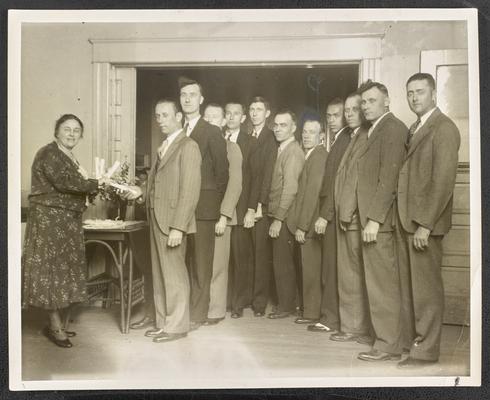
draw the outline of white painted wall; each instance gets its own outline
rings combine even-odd
[[[341,33],[385,33],[382,47],[381,80],[389,89],[392,101],[392,111],[408,125],[414,120],[405,100],[405,80],[419,69],[420,50],[467,48],[466,23],[450,22],[429,22],[305,23],[198,23],[189,28],[189,24],[176,23],[148,24],[24,24],[22,31],[22,112],[21,123],[22,189],[27,192],[30,187],[30,167],[35,153],[39,148],[53,139],[54,120],[64,113],[76,113],[85,124],[85,137],[76,150],[79,160],[90,172],[93,168],[92,139],[93,114],[92,47],[88,39],[151,38],[197,36],[242,36],[248,34],[272,36],[286,32],[297,35]],[[244,48],[240,50],[253,52],[253,48]],[[163,53],[162,62],[166,61]]]

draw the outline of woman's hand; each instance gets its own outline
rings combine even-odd
[[[100,187],[106,185],[108,185],[110,183],[110,179],[106,176],[104,175],[97,179],[99,188]]]

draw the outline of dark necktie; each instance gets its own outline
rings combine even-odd
[[[189,127],[189,123],[187,121],[184,125],[183,130],[186,136],[189,136],[188,131]]]
[[[414,135],[421,122],[420,118],[418,118],[416,122],[410,127],[409,134],[407,140],[407,146],[410,145],[412,138],[413,140],[413,135]]]

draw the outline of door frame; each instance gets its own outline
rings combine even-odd
[[[131,151],[126,144],[135,143],[136,95],[136,68],[152,67],[241,66],[311,66],[351,64],[359,64],[359,83],[368,79],[379,80],[380,74],[382,40],[385,33],[355,33],[351,34],[325,34],[305,36],[288,35],[247,37],[243,36],[227,37],[177,37],[134,39],[110,39],[100,38],[88,39],[93,47],[93,125],[94,129],[93,156],[104,158],[110,164],[126,155],[131,166],[130,170],[134,175],[135,148]],[[127,82],[118,78],[118,68],[134,69]],[[129,107],[121,107],[120,100],[121,96],[131,101]],[[130,154],[122,153],[130,150]],[[119,113],[124,108],[124,114]]]

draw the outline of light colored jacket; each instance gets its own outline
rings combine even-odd
[[[146,196],[146,203],[148,208],[153,208],[159,227],[164,234],[168,235],[171,229],[177,229],[187,234],[196,232],[195,212],[199,198],[201,183],[201,154],[197,143],[181,132],[168,148],[162,160],[156,162],[149,175]]]

